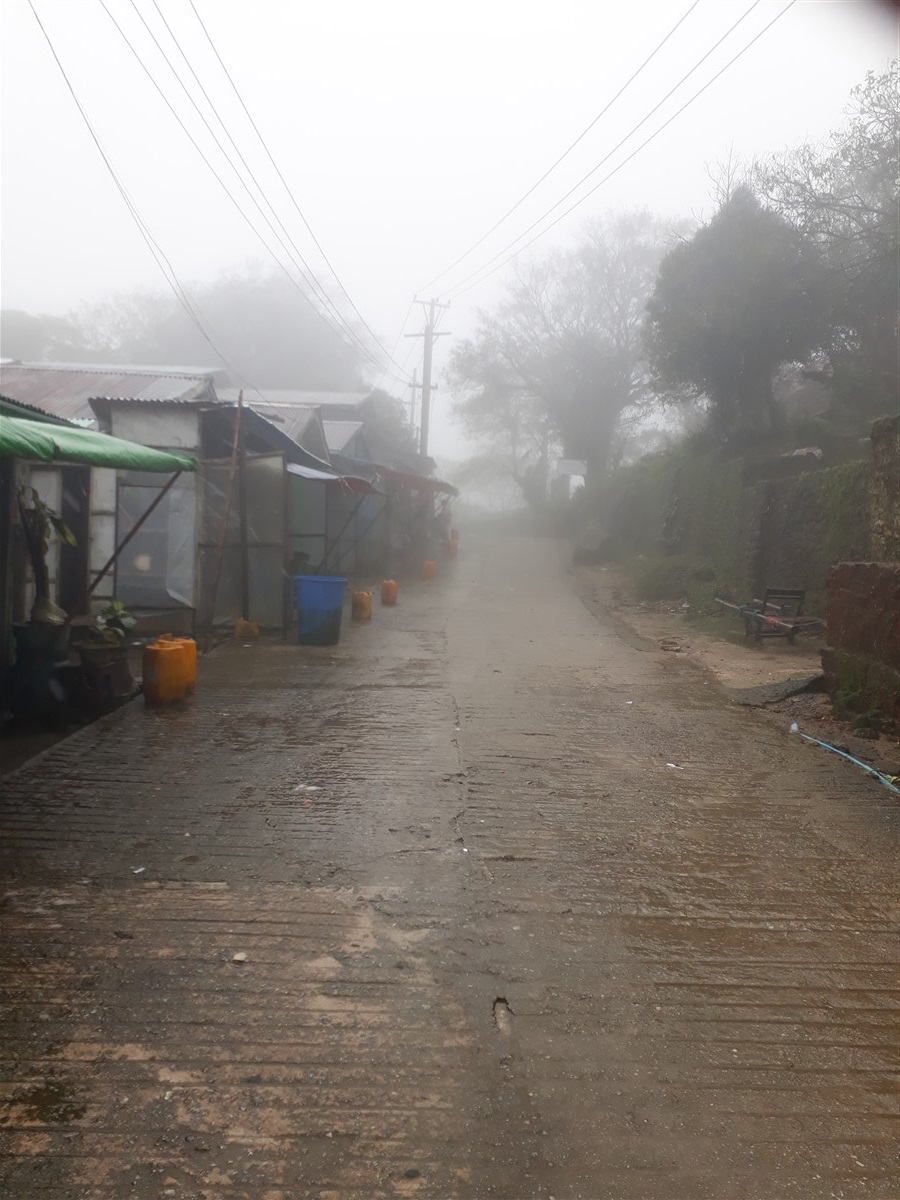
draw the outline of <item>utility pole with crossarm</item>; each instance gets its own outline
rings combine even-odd
[[[429,302],[420,301],[426,309],[426,325],[423,333],[407,334],[406,337],[424,337],[422,397],[422,410],[420,436],[420,454],[423,458],[427,457],[430,419],[431,392],[437,388],[432,383],[432,360],[434,339],[441,336],[448,336],[448,331],[438,332],[435,328],[435,310],[441,308],[449,308],[449,304],[441,304],[433,298]]]

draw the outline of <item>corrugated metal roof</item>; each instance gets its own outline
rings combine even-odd
[[[140,370],[120,365],[16,363],[0,365],[0,391],[14,400],[37,407],[50,414],[69,420],[94,421],[94,413],[90,404],[91,399],[117,399],[171,401],[211,400],[215,398],[212,372],[170,372],[163,369]]]
[[[17,416],[54,423],[58,423],[62,420],[56,417],[42,409],[15,400],[10,397],[0,394],[0,415]]]
[[[244,402],[255,411],[275,423],[290,437],[300,445],[311,444],[305,447],[320,455],[325,454],[327,445],[318,407],[307,399],[315,393],[286,389],[217,388],[216,395],[222,402],[237,403],[239,395],[243,391]],[[315,425],[316,432],[310,430],[310,425]]]
[[[293,402],[303,405],[319,408],[334,406],[350,406],[355,407],[363,403],[370,398],[372,392],[350,392],[293,390],[281,394],[293,397]],[[266,395],[273,399],[273,394],[267,390]]]
[[[319,417],[317,406],[295,399],[304,393],[280,389],[258,389],[216,388],[216,395],[221,401],[233,404],[237,403],[241,391],[243,391],[244,402],[258,412],[264,414],[279,423],[290,436],[294,437],[303,431],[310,421],[318,421]]]
[[[246,387],[242,389],[234,388],[217,388],[217,394],[236,402],[240,390],[243,390],[245,402],[256,408],[268,402],[286,404],[293,407],[318,409],[324,406],[343,405],[357,407],[371,396],[370,392],[352,392],[312,391],[297,389],[265,388]]]
[[[322,422],[329,451],[338,452],[344,451],[347,446],[352,440],[364,427],[361,421],[353,421],[327,420]]]
[[[271,418],[258,412],[253,406],[244,406],[244,417],[248,432],[261,438],[267,446],[285,453],[289,460],[304,463],[314,468],[330,472],[331,466],[320,425],[315,426],[321,436],[322,456],[317,454],[307,446],[302,445],[286,433],[281,422],[274,424]],[[222,416],[232,412],[235,406],[222,404],[208,409],[205,417],[209,421],[215,421]],[[229,434],[231,431],[231,422],[229,421]]]

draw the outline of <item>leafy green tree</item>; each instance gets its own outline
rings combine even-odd
[[[780,215],[763,207],[746,186],[737,187],[706,226],[670,252],[662,262],[655,289],[647,307],[647,329],[652,360],[664,386],[686,385],[695,395],[707,395],[713,427],[721,434],[762,434],[779,424],[772,384],[774,373],[781,364],[804,357],[820,342],[822,325],[820,306],[821,264],[806,239]]]
[[[862,371],[867,389],[874,390],[877,399],[896,398],[898,369],[898,308],[900,304],[900,97],[900,63],[895,59],[881,75],[871,72],[852,93],[847,125],[833,133],[824,145],[805,145],[755,164],[753,184],[762,199],[818,245],[827,269],[825,297],[831,332],[826,345],[837,373]]]

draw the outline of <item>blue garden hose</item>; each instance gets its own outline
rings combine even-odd
[[[790,727],[790,732],[799,733],[800,737],[809,742],[820,746],[838,755],[859,767],[869,774],[873,776],[894,794],[900,795],[900,789],[895,784],[892,779],[881,772],[834,746],[800,731],[795,721]]]

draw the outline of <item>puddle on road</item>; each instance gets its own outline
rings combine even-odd
[[[79,1120],[85,1115],[86,1105],[75,1101],[74,1090],[70,1085],[60,1081],[48,1080],[26,1091],[15,1092],[9,1103],[9,1108],[19,1110],[26,1122],[51,1125],[68,1123]]]

